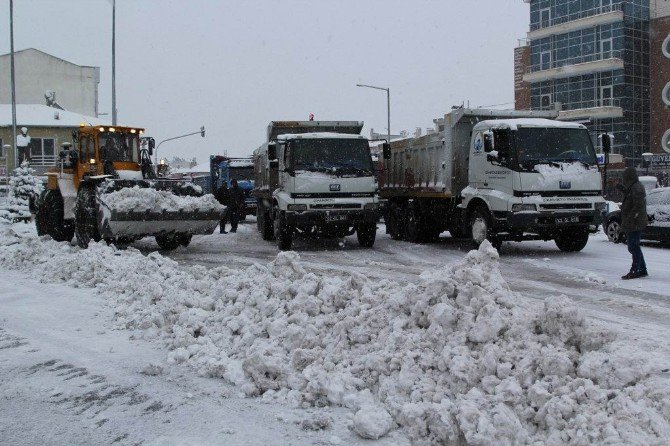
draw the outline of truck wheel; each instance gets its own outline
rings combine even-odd
[[[571,232],[563,232],[556,236],[555,241],[557,246],[561,251],[568,252],[578,252],[582,250],[586,245],[588,241],[589,232],[581,230],[583,231]]]
[[[157,243],[162,250],[170,251],[175,249],[181,245],[180,240],[181,242],[180,234],[165,234],[161,235],[154,236]]]
[[[405,232],[405,239],[410,242],[415,243],[421,242],[423,238],[423,234],[421,220],[419,212],[415,208],[410,208],[407,213],[406,225]]]
[[[490,215],[487,209],[481,206],[475,208],[470,215],[470,227],[472,240],[477,248],[486,240],[489,240],[493,247],[499,250],[503,242],[492,233]]]
[[[274,233],[273,222],[270,216],[270,212],[264,209],[261,215],[260,222],[261,231],[263,240],[270,241],[275,239]]]
[[[357,237],[360,247],[370,248],[374,245],[376,237],[376,224],[367,224],[360,226],[357,230]]]
[[[607,236],[610,241],[614,243],[618,243],[622,242],[624,237],[621,231],[621,226],[618,220],[612,219],[606,223],[605,231]]]
[[[404,233],[403,228],[399,216],[401,209],[396,205],[391,204],[389,207],[388,215],[386,223],[387,227],[387,232],[393,240],[402,240],[404,237]]]
[[[283,216],[281,214],[276,221],[277,227],[276,236],[278,248],[282,251],[290,250],[292,245],[293,235],[291,228],[289,228],[285,221]]]
[[[192,234],[183,233],[179,233],[178,235],[177,233],[177,238],[181,246],[188,247],[192,239]]]
[[[97,221],[97,212],[96,191],[95,187],[89,186],[83,186],[78,190],[74,212],[75,214],[75,226],[74,230],[77,240],[78,245],[82,248],[86,249],[91,241],[99,242],[101,237]]]
[[[49,235],[56,241],[62,242],[65,241],[70,242],[74,235],[74,225],[72,220],[64,220],[64,206],[62,196],[58,190],[46,190],[41,194],[39,199],[35,221],[38,235]]]
[[[256,209],[256,224],[258,232],[262,232],[262,216],[264,211],[263,210],[259,202]]]

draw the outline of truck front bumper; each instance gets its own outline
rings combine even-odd
[[[379,219],[379,210],[334,210],[330,211],[306,211],[300,212],[286,211],[286,216],[287,225],[298,228],[306,228],[316,226],[355,226],[363,224],[376,224]]]
[[[558,232],[564,229],[579,227],[586,227],[592,232],[596,232],[598,227],[602,222],[602,215],[600,211],[588,210],[590,211],[567,211],[545,212],[508,212],[502,213],[496,216],[496,224],[502,229],[507,229],[511,232],[535,232],[537,233]]]

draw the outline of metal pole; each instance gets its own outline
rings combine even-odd
[[[112,5],[113,6],[112,23],[113,28],[112,33],[112,125],[117,125],[117,119],[116,96],[115,71],[115,0],[113,0]]]
[[[386,88],[387,96],[387,121],[388,129],[387,127],[388,142],[390,145],[391,141],[391,137],[390,116],[390,88]]]
[[[15,69],[14,46],[13,21],[13,0],[10,0],[9,4],[10,8],[10,59],[11,81],[12,118],[12,123],[13,141],[12,145],[14,149],[13,159],[14,169],[18,161],[17,134],[16,100],[15,81]],[[7,166],[7,179],[9,182],[9,166]]]

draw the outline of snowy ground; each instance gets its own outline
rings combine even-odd
[[[168,354],[164,336],[144,336],[140,330],[119,330],[119,314],[132,326],[124,305],[110,306],[110,299],[90,288],[74,288],[68,276],[53,281],[21,267],[19,272],[7,266],[0,269],[0,436],[6,444],[106,444],[282,444],[407,444],[406,431],[396,429],[379,441],[363,440],[351,431],[352,411],[342,407],[298,408],[283,399],[243,397],[240,387],[229,384],[229,380],[201,376],[192,363],[177,360],[173,344]],[[628,270],[630,259],[625,246],[610,244],[602,234],[593,238],[583,253],[569,254],[560,252],[552,242],[504,243],[499,267],[519,306],[534,310],[541,309],[546,298],[563,294],[577,302],[594,325],[619,332],[619,342],[635,350],[652,354],[659,362],[657,370],[670,369],[670,349],[665,342],[670,334],[670,283],[666,272],[670,266],[670,249],[651,245],[643,247],[651,277],[626,283],[618,278]],[[359,249],[354,236],[341,241],[315,243],[296,241],[302,266],[316,277],[345,279],[360,275],[374,283],[390,280],[410,285],[422,283],[421,273],[461,260],[470,248],[467,242],[455,242],[445,234],[438,244],[417,245],[389,240],[381,224],[374,250]],[[266,265],[277,257],[276,245],[261,240],[251,219],[234,234],[197,237],[187,249],[181,248],[167,255],[184,267],[214,269],[223,265],[238,273],[255,264]],[[152,240],[146,240],[134,245],[145,255],[158,249]],[[20,233],[30,233],[33,226],[18,224],[12,227]],[[96,282],[98,291],[111,284]]]

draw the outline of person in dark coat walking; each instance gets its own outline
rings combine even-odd
[[[221,187],[216,191],[215,196],[216,200],[222,205],[227,207],[220,221],[220,234],[227,234],[225,227],[229,214],[230,191],[229,191],[227,182],[224,181]]]
[[[624,192],[624,197],[621,206],[621,231],[625,232],[627,241],[628,250],[632,256],[632,265],[630,271],[621,278],[625,280],[648,276],[647,269],[643,254],[640,247],[641,234],[648,224],[648,216],[646,206],[646,197],[645,188],[639,181],[637,172],[635,168],[630,167],[625,169],[623,176],[623,184],[620,189]]]
[[[229,207],[230,211],[229,215],[231,224],[231,232],[236,232],[240,216],[240,212],[244,204],[244,198],[245,200],[244,191],[240,188],[239,188],[237,180],[233,179],[231,182],[230,196],[229,201]]]

